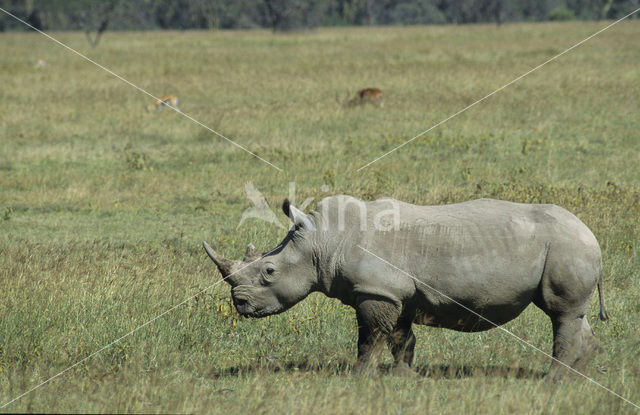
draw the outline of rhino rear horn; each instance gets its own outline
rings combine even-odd
[[[247,245],[243,262],[252,262],[256,260],[261,257],[261,256],[260,252],[255,248],[255,246],[251,243]]]
[[[282,206],[283,212],[289,217],[293,224],[305,230],[310,231],[315,231],[315,226],[313,221],[310,217],[290,203],[288,199],[285,199]]]
[[[220,255],[211,248],[207,243],[208,242],[203,241],[203,246],[206,252],[213,262],[215,263],[222,275],[225,279],[232,271],[233,261],[225,258]]]

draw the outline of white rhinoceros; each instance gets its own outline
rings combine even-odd
[[[554,337],[552,372],[566,364],[575,368],[583,366],[597,344],[585,315],[596,285],[600,295],[600,319],[606,320],[601,288],[601,253],[597,240],[589,229],[574,215],[555,205],[523,204],[487,199],[440,206],[417,206],[390,199],[365,202],[346,196],[334,196],[322,200],[308,216],[284,200],[283,209],[294,225],[277,248],[261,256],[250,244],[243,261],[224,259],[204,241],[204,248],[230,286],[234,304],[240,315],[261,317],[285,311],[313,292],[319,291],[356,309],[358,325],[358,358],[355,369],[360,370],[374,362],[385,340],[389,343],[398,372],[411,372],[415,341],[412,324],[421,324],[467,332],[488,330],[514,319],[532,302],[551,318]]]

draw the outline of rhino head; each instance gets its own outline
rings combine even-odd
[[[316,290],[317,280],[317,273],[313,264],[312,238],[316,228],[312,217],[303,213],[285,199],[282,207],[284,212],[291,220],[293,224],[284,240],[274,249],[261,255],[252,244],[248,245],[243,260],[232,260],[225,258],[203,241],[203,246],[208,255],[216,265],[226,282],[230,284],[232,297],[235,307],[240,314],[251,317],[263,317],[285,311]]]

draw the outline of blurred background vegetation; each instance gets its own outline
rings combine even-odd
[[[588,315],[604,352],[597,355],[584,374],[634,402],[640,402],[640,116],[640,54],[637,47],[640,24],[625,21],[361,172],[356,169],[607,25],[590,21],[496,25],[521,20],[617,18],[637,7],[633,1],[305,1],[123,1],[0,1],[0,6],[44,30],[65,30],[54,37],[156,95],[179,95],[181,110],[285,170],[281,173],[172,111],[145,111],[152,99],[36,33],[22,32],[20,24],[0,12],[0,81],[4,106],[0,112],[0,405],[7,403],[138,327],[145,326],[2,410],[19,412],[156,413],[311,413],[568,414],[637,413],[632,405],[580,378],[557,384],[541,381],[550,360],[497,330],[471,334],[416,326],[418,379],[393,377],[390,354],[385,352],[381,377],[362,378],[349,376],[356,354],[356,320],[352,309],[316,293],[286,313],[259,320],[241,318],[233,309],[228,291],[199,244],[206,239],[228,257],[237,258],[249,241],[265,251],[273,248],[286,233],[272,224],[253,219],[238,227],[243,211],[251,206],[244,187],[251,180],[275,211],[295,181],[297,201],[344,193],[368,200],[390,197],[416,204],[444,204],[485,197],[530,203],[555,203],[573,212],[591,228],[601,244],[609,323],[597,321],[597,299],[593,299]],[[552,349],[551,324],[539,308],[531,307],[504,327],[547,353]],[[337,99],[364,87],[379,87],[385,92],[385,107],[344,108]],[[342,25],[483,22],[487,24],[449,26],[335,27]],[[83,30],[95,46],[101,29],[109,31],[98,48],[90,49]],[[179,32],[174,29],[257,28],[265,30],[194,30]],[[303,29],[319,25],[335,26],[273,34],[268,30]],[[147,323],[186,299],[191,299],[162,317]]]
[[[130,1],[114,0],[0,0],[0,7],[26,20],[36,28],[48,30],[90,30],[99,32],[101,28],[115,30],[190,29],[231,29],[270,28],[274,30],[306,29],[321,26],[374,25],[398,25],[494,22],[498,24],[517,21],[582,20],[616,19],[638,8],[640,0],[239,0],[235,1],[215,0],[134,0]],[[0,31],[13,30],[24,30],[24,25],[3,14],[0,18]]]

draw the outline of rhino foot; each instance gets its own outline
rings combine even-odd
[[[405,362],[399,362],[393,367],[392,372],[394,376],[408,377],[412,377],[415,378],[419,377],[419,374],[414,370]]]
[[[378,377],[379,373],[377,365],[373,364],[370,362],[366,362],[358,361],[353,367],[351,372],[353,376],[364,377]]]

